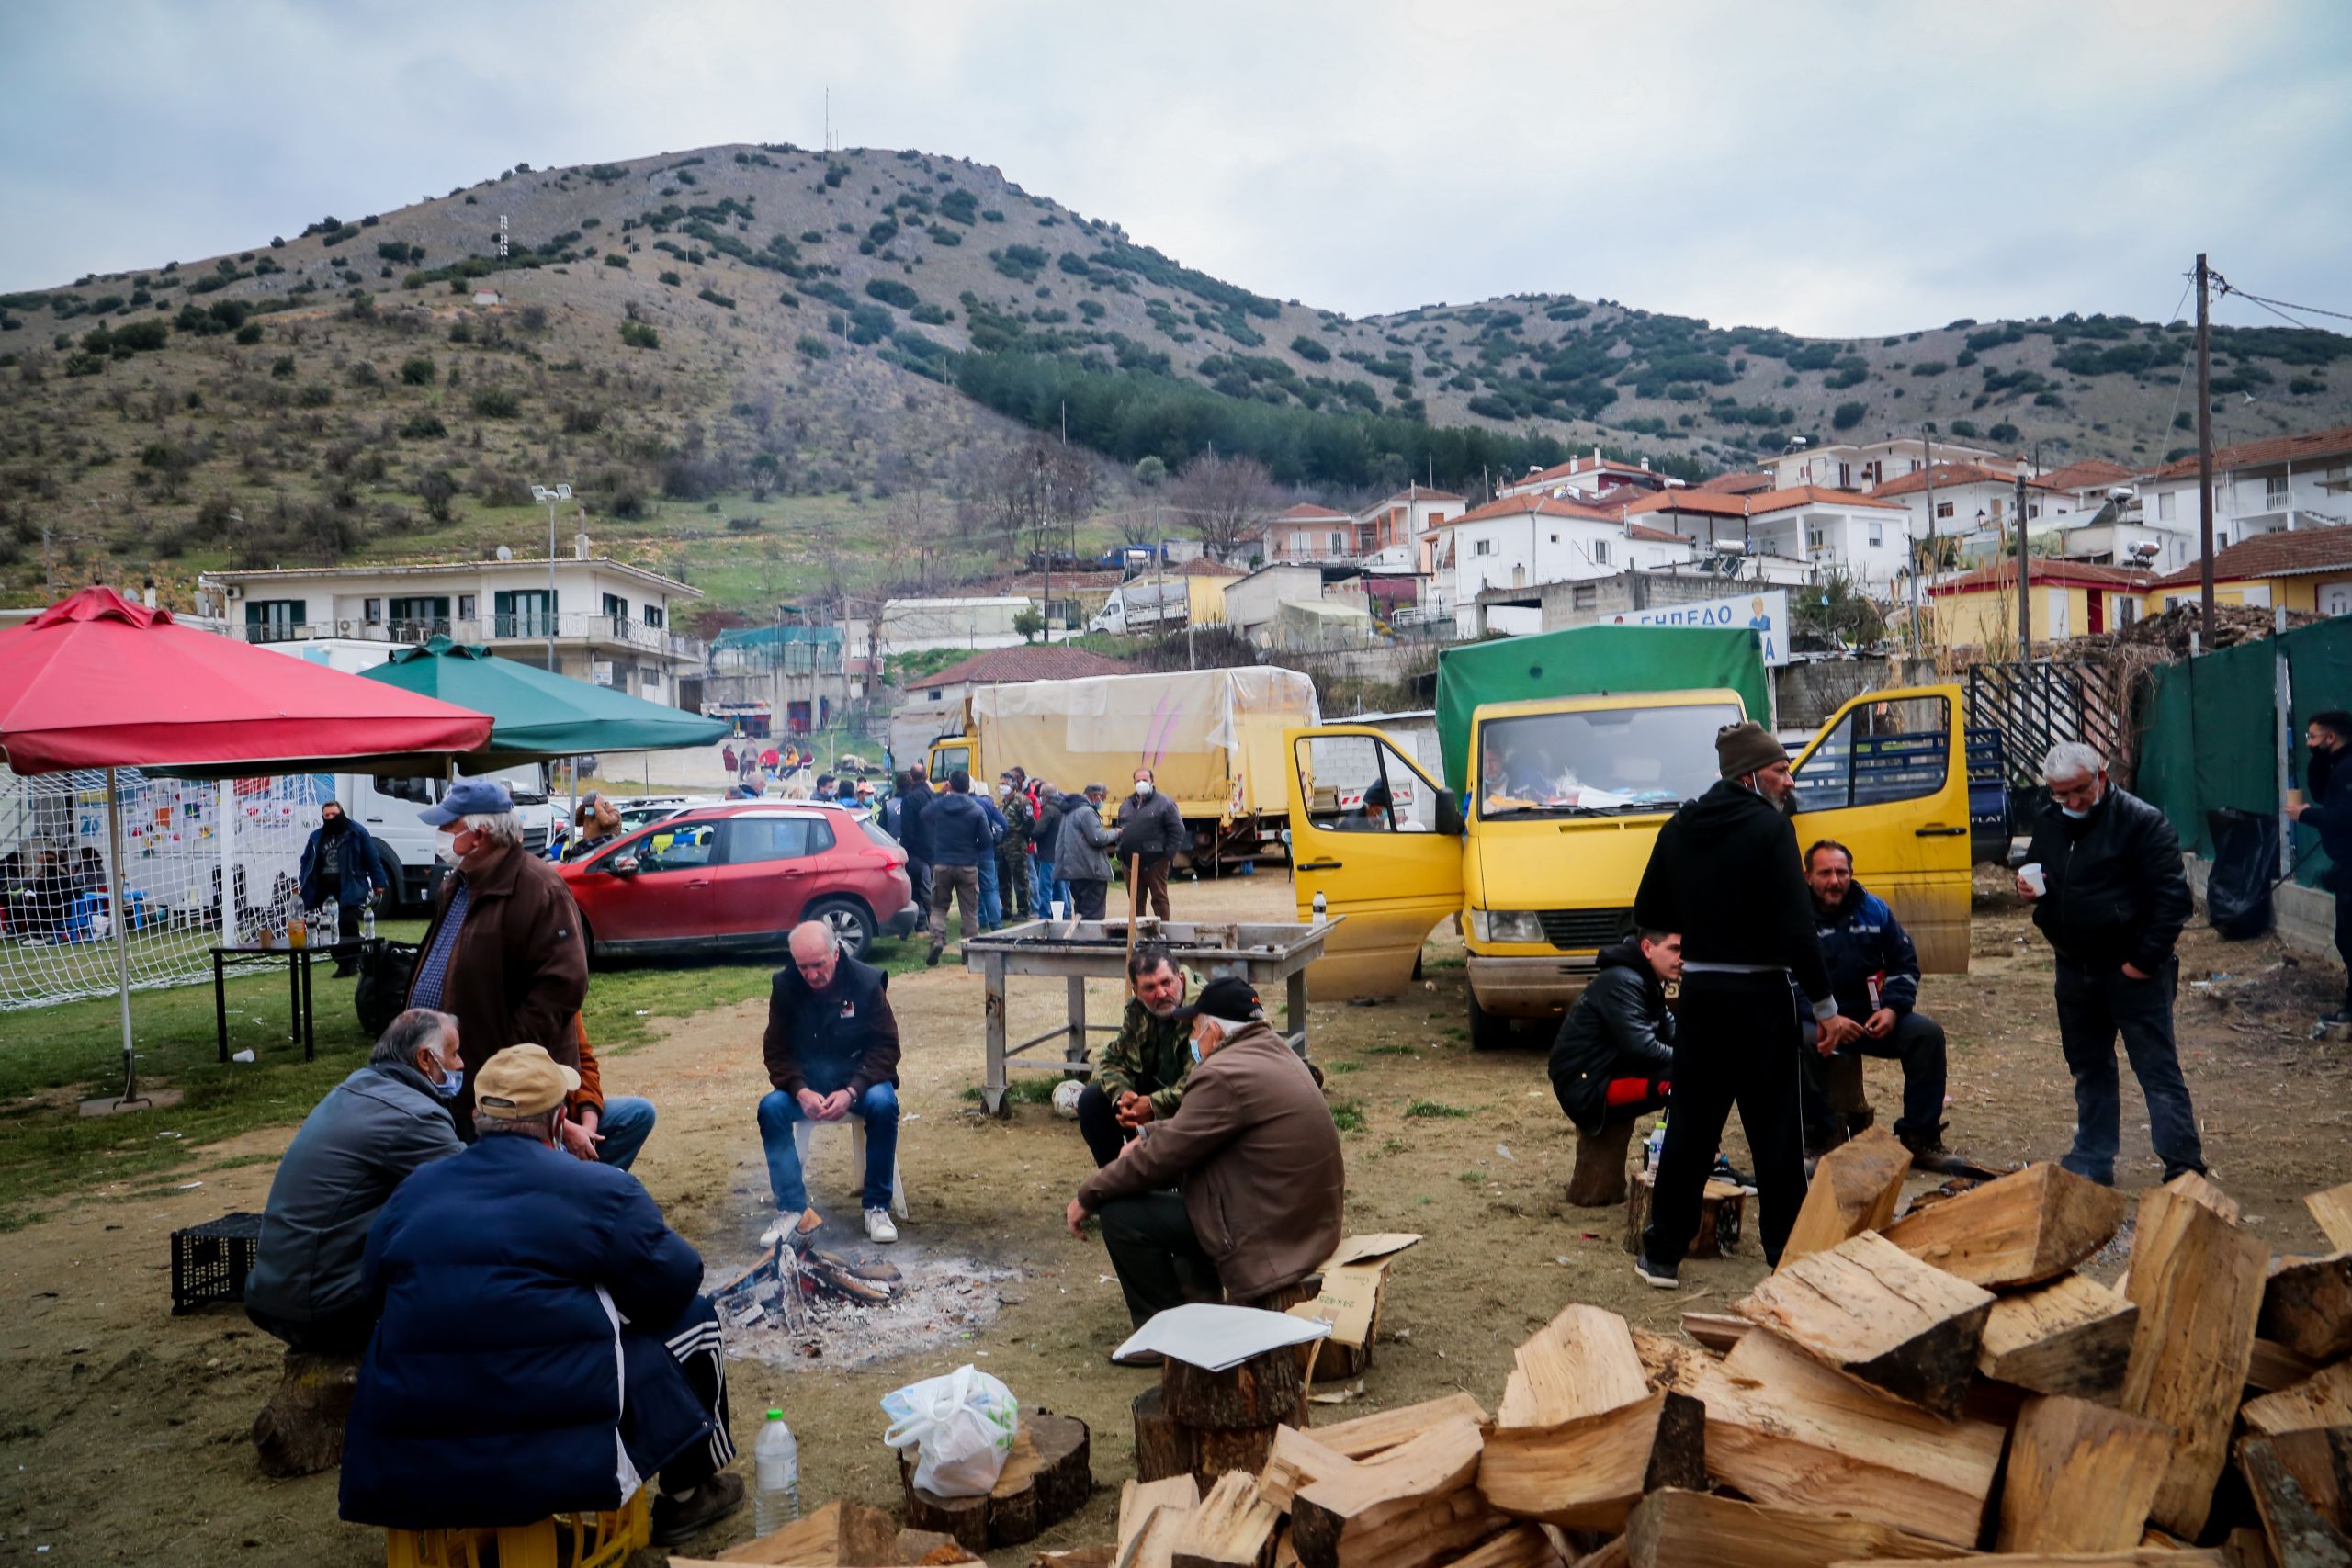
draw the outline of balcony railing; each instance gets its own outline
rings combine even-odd
[[[640,653],[701,663],[707,651],[702,639],[682,636],[622,616],[595,613],[524,613],[473,618],[423,618],[368,624],[356,620],[338,622],[236,624],[232,635],[247,642],[285,642],[335,637],[418,646],[438,635],[460,643],[492,644],[544,642],[551,634],[558,641],[621,646]]]

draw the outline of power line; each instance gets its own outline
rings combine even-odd
[[[2352,313],[2290,302],[2257,295],[2237,288],[2217,274],[2215,280],[2222,296],[2235,295],[2270,310],[2294,324],[2306,330],[2317,330],[2283,313],[2292,310],[2352,321]]]

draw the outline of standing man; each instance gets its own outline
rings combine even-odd
[[[1698,1225],[1704,1185],[1715,1164],[1726,1115],[1736,1104],[1754,1163],[1765,1258],[1775,1267],[1804,1193],[1799,1095],[1801,1039],[1790,976],[1814,1003],[1821,1039],[1833,1050],[1851,1041],[1859,1027],[1838,1015],[1789,816],[1796,790],[1785,750],[1760,724],[1746,721],[1724,727],[1715,738],[1721,780],[1702,796],[1683,806],[1660,831],[1636,896],[1634,917],[1642,930],[1681,932],[1684,959],[1672,1077],[1674,1098],[1636,1274],[1654,1288],[1678,1289],[1679,1263]]]
[[[900,804],[897,833],[909,856],[908,872],[917,903],[928,908],[933,886],[931,838],[925,817],[939,798],[931,791],[921,768],[910,769],[899,782],[894,798]]]
[[[307,909],[319,909],[330,897],[338,903],[338,944],[357,942],[364,909],[370,900],[390,887],[379,851],[365,829],[349,819],[338,802],[331,799],[322,805],[321,826],[310,836],[300,860],[300,899]],[[334,975],[340,977],[356,974],[356,953],[338,954]]]
[[[1062,818],[1058,793],[1049,783],[1041,780],[1031,784],[1029,794],[1032,824],[1031,911],[1034,918],[1048,917],[1052,902],[1060,897],[1067,903],[1067,893],[1057,886],[1055,858]]]
[[[778,1216],[764,1243],[785,1236],[802,1248],[824,1223],[809,1201],[792,1126],[802,1120],[829,1123],[854,1114],[865,1124],[866,1154],[862,1201],[868,1239],[884,1244],[899,1239],[891,1215],[899,1119],[897,1097],[899,1038],[883,972],[841,953],[838,937],[824,921],[811,920],[796,927],[789,939],[790,965],[775,976],[762,1054],[774,1089],[760,1101],[756,1114]]]
[[[1155,942],[1138,945],[1126,965],[1132,990],[1116,1040],[1103,1051],[1092,1077],[1078,1098],[1078,1119],[1080,1132],[1099,1168],[1110,1164],[1146,1124],[1171,1118],[1182,1101],[1186,1079],[1193,1064],[1190,1047],[1191,1025],[1178,1014],[1185,995],[1185,979],[1166,944]]]
[[[1844,1069],[1859,1089],[1861,1055],[1897,1059],[1902,1065],[1905,1110],[1893,1129],[1919,1169],[1956,1175],[1973,1168],[1941,1142],[1948,1066],[1944,1029],[1917,1009],[1920,967],[1914,944],[1889,907],[1854,880],[1851,852],[1835,840],[1822,840],[1806,849],[1804,872],[1839,1015],[1860,1025],[1859,1036],[1840,1050],[1824,1051],[1808,1015],[1804,1024],[1805,1140],[1807,1157],[1817,1157],[1843,1140],[1844,1128],[1831,1100],[1831,1076]],[[1800,991],[1809,1015],[1811,998]]]
[[[2119,1032],[2148,1108],[2152,1142],[2166,1179],[2204,1169],[2199,1132],[2177,1054],[2172,1024],[2178,964],[2173,949],[2193,907],[2176,834],[2160,810],[2109,783],[2103,757],[2087,744],[2067,741],[2051,749],[2042,769],[2052,799],[2038,818],[2025,869],[2039,869],[2044,886],[2038,894],[2022,869],[2017,885],[2056,956],[2055,998],[2064,1058],[2074,1079],[2078,1112],[2073,1148],[2061,1163],[2067,1170],[2105,1185],[2114,1184],[2120,1115],[2115,1043]]]
[[[934,797],[925,809],[922,820],[933,856],[929,950],[926,964],[935,967],[944,948],[946,912],[951,900],[958,905],[964,939],[968,941],[981,931],[979,868],[984,860],[993,864],[994,840],[987,817],[970,793],[969,773],[958,768],[950,774],[948,794]]]
[[[469,1139],[472,1132],[472,1076],[490,1056],[514,1044],[541,1044],[562,1066],[577,1071],[577,1016],[586,994],[587,963],[579,912],[558,868],[523,850],[523,830],[505,785],[490,780],[462,780],[419,817],[442,835],[436,852],[450,869],[436,897],[434,917],[424,937],[405,1006],[449,1012],[459,1020],[468,1082],[454,1107],[458,1132]]]
[[[968,795],[987,822],[990,846],[977,866],[979,887],[981,931],[993,931],[1002,924],[1003,909],[1001,865],[1003,842],[1010,830],[1010,822],[1004,811],[982,791],[975,790]]]
[[[1001,895],[1001,918],[1007,919],[1026,919],[1034,913],[1030,897],[1030,847],[1035,823],[1032,804],[1023,788],[1023,777],[1017,768],[1000,777],[998,784],[1001,811],[1009,824],[998,846],[998,883]]]
[[[1055,854],[1055,874],[1069,886],[1078,919],[1099,921],[1105,918],[1106,897],[1113,868],[1105,852],[1116,841],[1114,836],[1101,821],[1099,812],[1107,795],[1106,784],[1090,784],[1080,797],[1064,796],[1062,802],[1063,819]]]
[[[2329,709],[2314,716],[2307,725],[2306,802],[2288,806],[2287,816],[2302,826],[2315,829],[2331,863],[2321,886],[2335,897],[2335,944],[2346,967],[2346,1001],[2319,1021],[2325,1026],[2352,1025],[2352,923],[2346,919],[2345,868],[2352,865],[2352,766],[2346,755],[2346,744],[2352,744],[2352,713]]]
[[[1180,812],[1172,798],[1158,794],[1152,769],[1137,768],[1134,774],[1134,790],[1120,807],[1117,843],[1118,865],[1132,869],[1138,856],[1141,861],[1138,886],[1129,887],[1130,912],[1140,914],[1148,907],[1163,922],[1170,918],[1168,878],[1171,856],[1187,846],[1187,835]]]

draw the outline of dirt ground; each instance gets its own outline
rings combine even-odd
[[[336,1521],[334,1475],[276,1483],[258,1475],[245,1430],[276,1379],[278,1351],[232,1308],[168,1314],[168,1232],[264,1200],[283,1130],[220,1145],[189,1176],[203,1186],[164,1197],[98,1193],[0,1243],[0,1563],[365,1564],[382,1561],[380,1535]],[[1347,1135],[1350,1227],[1425,1235],[1394,1269],[1377,1354],[1356,1401],[1327,1411],[1335,1420],[1462,1388],[1492,1407],[1518,1341],[1571,1299],[1600,1303],[1667,1333],[1685,1308],[1723,1309],[1762,1271],[1752,1237],[1734,1258],[1689,1265],[1678,1296],[1641,1289],[1621,1247],[1622,1214],[1565,1206],[1573,1136],[1548,1092],[1541,1041],[1484,1055],[1465,1044],[1459,942],[1433,941],[1423,982],[1396,1004],[1313,1008],[1313,1043],[1335,1104],[1353,1104],[1363,1126]],[[897,1385],[974,1359],[1028,1402],[1087,1420],[1098,1491],[1087,1509],[1037,1543],[1054,1547],[1108,1538],[1119,1482],[1132,1473],[1126,1404],[1152,1376],[1104,1363],[1127,1325],[1099,1242],[1069,1237],[1060,1213],[1086,1167],[1074,1125],[1028,1105],[1004,1123],[979,1119],[961,1096],[980,1076],[980,980],[945,966],[899,977],[891,989],[907,1043],[901,1165],[913,1212],[899,1255],[934,1247],[1015,1271],[998,1315],[963,1345],[861,1371],[738,1361],[731,1368],[734,1429],[746,1450],[763,1410],[782,1407],[798,1434],[805,1504],[842,1496],[895,1506],[899,1491],[876,1401]],[[2298,1198],[2352,1177],[2346,1048],[2307,1037],[2342,977],[2332,963],[2288,961],[2273,941],[2225,946],[2198,927],[2183,943],[2182,1055],[2216,1176],[2245,1206],[2245,1224],[2277,1251],[2312,1250],[2319,1239]],[[769,1207],[752,1107],[764,1087],[757,1049],[761,1007],[713,1010],[610,1063],[607,1085],[656,1099],[662,1122],[637,1169],[716,1274],[749,1258]],[[2050,1005],[2050,958],[2007,893],[1980,881],[1971,976],[1928,977],[1922,1005],[1947,1023],[1953,1043],[1950,1142],[1992,1163],[2056,1157],[2067,1145],[2073,1111]],[[1290,906],[1287,881],[1266,876],[1175,888],[1180,916],[1274,918]],[[1059,1004],[1059,986],[1035,981],[1012,994],[1014,1038],[1046,1028]],[[2153,1181],[2143,1113],[2126,1073],[2123,1180]],[[844,1157],[834,1153],[812,1175],[817,1202],[855,1225]],[[1869,1083],[1885,1122],[1900,1099],[1895,1068],[1873,1062]],[[695,1544],[711,1552],[750,1534],[749,1510]],[[1469,1114],[1407,1116],[1417,1100]]]

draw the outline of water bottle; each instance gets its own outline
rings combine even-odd
[[[780,1409],[770,1409],[755,1445],[754,1535],[764,1537],[788,1525],[798,1517],[797,1442]]]
[[[315,921],[318,931],[326,945],[334,945],[341,941],[339,911],[339,900],[331,897],[324,901]]]
[[[1314,893],[1312,899],[1312,911],[1314,919],[1318,923],[1326,919],[1328,906],[1325,893],[1319,889]]]
[[[363,907],[360,934],[363,941],[372,941],[376,935],[376,915],[374,903],[372,899]]]
[[[1653,1171],[1657,1169],[1661,1156],[1667,1124],[1667,1113],[1662,1112],[1653,1126],[1645,1142],[1645,1168]]]

